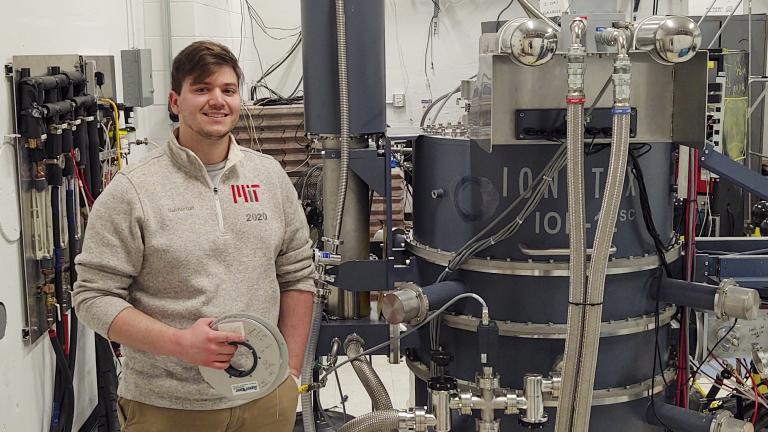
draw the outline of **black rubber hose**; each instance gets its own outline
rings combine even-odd
[[[61,343],[56,336],[51,333],[49,337],[55,354],[57,367],[56,372],[57,376],[61,375],[61,381],[64,387],[64,397],[62,398],[58,407],[54,406],[54,415],[59,409],[57,418],[52,417],[51,430],[56,431],[71,432],[74,414],[74,394],[73,381]]]
[[[660,401],[655,404],[656,410],[652,413],[650,407],[646,414],[646,419],[649,424],[660,426],[664,425],[671,430],[685,432],[709,432],[713,421],[715,420],[715,416],[711,414],[704,414],[684,408],[678,407]]]
[[[69,254],[69,272],[70,288],[74,289],[74,284],[77,279],[77,275],[75,263],[75,259],[79,252],[79,243],[76,236],[77,232],[76,217],[76,212],[80,210],[75,208],[75,198],[77,191],[77,186],[69,187],[72,183],[68,182],[66,194],[66,209],[68,229],[68,235],[69,245],[68,250]],[[73,306],[70,307],[70,331],[68,361],[70,373],[74,376],[74,372],[76,360],[78,333],[78,320]],[[67,157],[67,160],[71,161],[72,157]]]
[[[51,197],[52,229],[54,248],[54,285],[56,301],[63,312],[65,303],[65,297],[63,289],[62,268],[61,256],[62,252],[60,210],[60,186],[53,184],[51,187]],[[61,318],[57,316],[56,323],[57,336],[63,344],[63,339],[66,329],[63,328],[63,324]]]
[[[61,150],[64,155],[65,161],[65,166],[63,170],[63,177],[69,177],[74,175],[74,169],[75,169],[73,161],[70,155],[73,148],[74,142],[74,137],[73,132],[71,128],[67,128],[62,131],[61,140]]]
[[[77,126],[74,136],[74,148],[78,150],[79,156],[78,168],[81,169],[84,178],[83,180],[86,187],[90,190],[91,183],[90,160],[90,152],[88,131],[86,119],[81,117],[81,124]]]
[[[99,126],[97,121],[94,116],[94,120],[87,122],[89,149],[90,181],[89,187],[92,197],[96,200],[102,189],[102,178],[100,158],[99,154],[100,150],[100,141],[98,129]]]
[[[719,287],[700,283],[684,281],[665,277],[659,282],[661,285],[658,295],[658,300],[679,305],[690,307],[695,309],[711,311],[714,310],[715,302],[715,297]],[[651,297],[657,297],[655,291]]]
[[[62,134],[57,134],[49,133],[45,146],[45,158],[51,160],[57,160],[62,153]],[[62,183],[62,168],[57,164],[51,163],[45,165],[46,173],[46,177],[49,185],[55,186],[60,186]]]

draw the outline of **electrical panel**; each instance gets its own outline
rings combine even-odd
[[[154,104],[154,93],[152,72],[151,53],[151,49],[129,49],[131,50],[121,50],[123,89],[123,98],[126,104],[136,107],[145,107]]]
[[[25,315],[26,324],[21,330],[22,338],[28,345],[49,334],[49,329],[55,328],[57,337],[64,338],[67,313],[71,307],[70,295],[75,278],[74,259],[79,250],[85,223],[83,215],[115,172],[130,150],[130,137],[120,138],[129,131],[119,128],[120,109],[126,119],[132,109],[115,99],[114,57],[110,56],[85,56],[70,54],[55,55],[14,56],[12,62],[5,66],[5,76],[12,80],[15,129],[13,140],[16,146],[21,243],[24,261],[23,268]]]

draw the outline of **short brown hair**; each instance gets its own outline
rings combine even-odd
[[[216,68],[223,66],[230,66],[238,76],[238,86],[243,79],[243,73],[235,56],[227,47],[219,43],[208,40],[194,42],[177,54],[173,61],[171,76],[171,89],[179,95],[183,84],[187,78],[191,77],[193,83],[201,82],[213,74]]]

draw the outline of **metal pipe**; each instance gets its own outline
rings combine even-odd
[[[560,32],[561,28],[548,17],[540,11],[527,0],[518,0],[521,6],[530,18],[536,18],[544,21],[553,28],[556,32]]]
[[[706,49],[711,49],[715,43],[729,23],[729,22],[741,4],[742,4],[743,0],[739,0],[738,2],[725,21],[712,40]],[[751,20],[750,23],[751,25]]]
[[[539,374],[526,374],[524,377],[524,397],[526,402],[525,415],[521,417],[521,421],[529,425],[539,425],[545,423],[548,418],[544,410],[543,389],[543,377]]]
[[[755,102],[750,107],[747,115],[751,120],[751,116],[755,110],[759,107],[760,104],[765,98],[768,93],[768,86],[765,86],[765,87]],[[748,127],[748,135],[750,134],[749,129]]]
[[[450,391],[431,390],[432,400],[433,413],[435,416],[437,423],[435,427],[435,432],[449,432],[451,429],[451,421],[450,398]]]
[[[698,27],[700,27],[703,22],[708,16],[711,11],[717,2],[719,0],[713,0],[709,7],[707,9],[705,13],[700,19],[697,24]]]
[[[664,278],[660,281],[659,300],[679,305],[702,310],[714,311],[718,318],[736,318],[749,320],[756,319],[759,311],[760,303],[760,297],[756,290],[741,287],[732,280],[724,280],[719,286],[715,286],[699,283],[668,278]],[[651,293],[655,300],[655,290]]]

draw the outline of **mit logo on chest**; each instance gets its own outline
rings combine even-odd
[[[261,185],[257,184],[252,184],[240,185],[234,184],[236,185],[231,185],[232,196],[234,204],[245,203],[255,203],[259,202],[259,196],[257,192]]]

